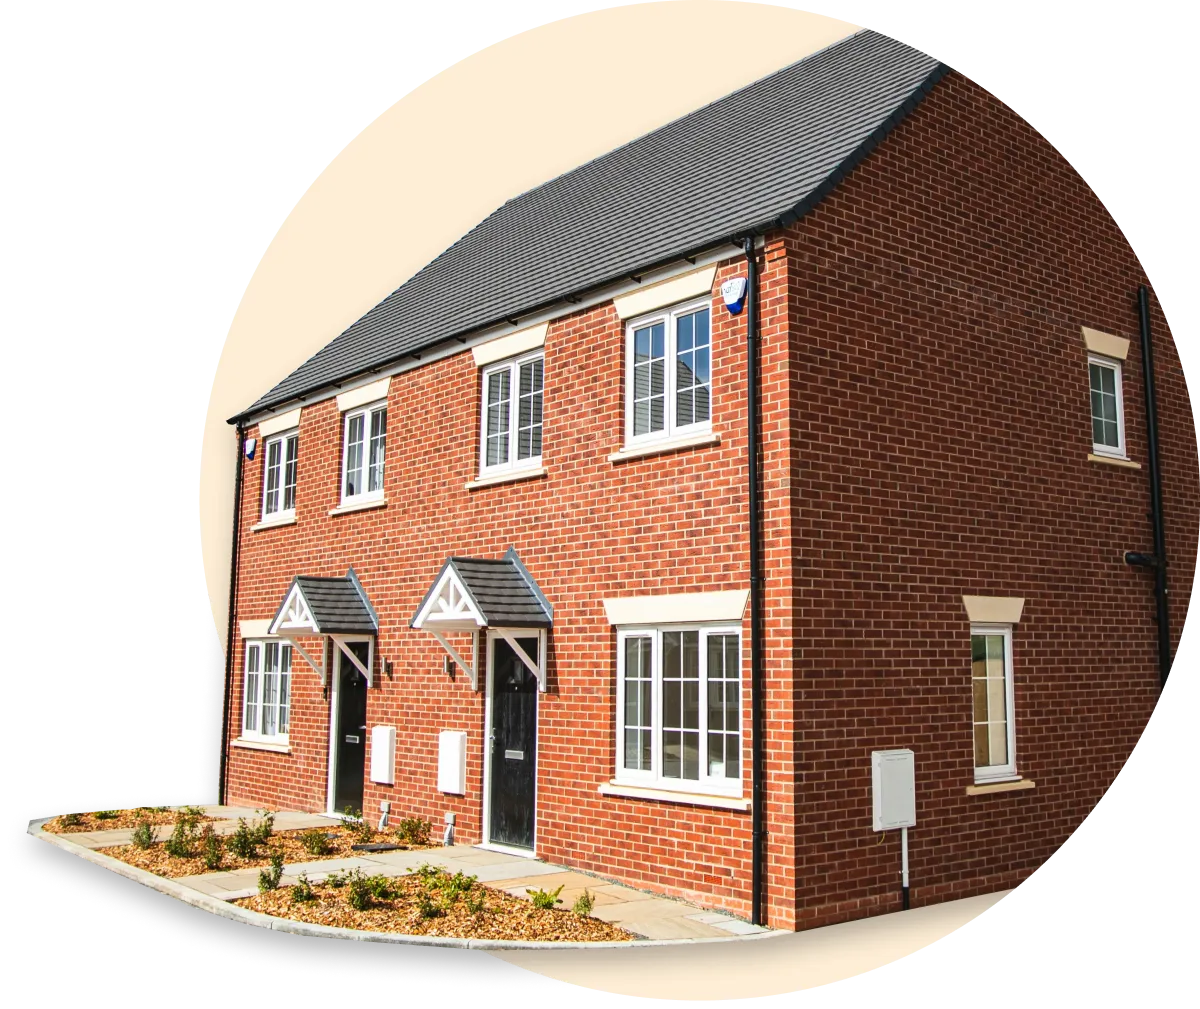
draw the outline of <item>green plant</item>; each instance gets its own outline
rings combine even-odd
[[[145,806],[137,808],[140,811],[144,811],[156,813],[163,813],[168,811],[169,807],[165,806]]]
[[[274,817],[273,814],[264,810],[259,810],[260,818],[250,829],[253,837],[257,844],[265,844],[272,838],[273,834]]]
[[[143,850],[150,848],[155,841],[155,832],[154,827],[147,818],[143,818],[138,821],[131,835],[131,841],[134,846]]]
[[[109,820],[118,818],[120,814],[120,810],[105,810],[101,811],[98,811],[93,814],[97,820]]]
[[[64,814],[60,819],[61,825],[70,827],[82,824],[83,820],[83,814],[79,813]]]
[[[257,854],[257,849],[259,842],[256,832],[249,827],[244,818],[239,817],[237,828],[227,841],[228,848],[238,857],[244,859],[253,859]]]
[[[418,910],[422,918],[432,918],[441,916],[445,913],[443,908],[436,902],[432,898],[428,890],[422,889],[417,894],[417,904]]]
[[[316,901],[316,895],[308,880],[306,872],[302,872],[296,883],[291,889],[291,899],[292,903],[299,903]]]
[[[355,869],[346,875],[345,884],[348,888],[347,901],[353,909],[362,911],[368,909],[377,901],[383,901],[393,899],[396,895],[389,879],[381,874],[365,875],[361,870]]]
[[[360,810],[348,805],[343,808],[344,823],[349,832],[353,835],[357,843],[368,843],[374,838],[374,831],[362,815]]]
[[[444,874],[440,882],[441,888],[447,903],[450,904],[457,900],[461,894],[466,894],[471,891],[477,879],[475,876],[469,876],[459,871],[452,875]]]
[[[595,904],[595,897],[585,888],[582,893],[576,899],[572,907],[572,912],[581,917],[585,917],[590,916]]]
[[[222,839],[215,831],[211,823],[206,823],[200,837],[201,847],[201,854],[205,867],[211,871],[219,869],[222,863],[224,854],[224,844]]]
[[[447,873],[440,867],[426,862],[420,864],[412,871],[412,875],[416,876],[427,888],[431,886],[435,888],[440,887],[440,879]]]
[[[417,817],[412,818],[403,818],[396,823],[395,830],[396,835],[408,843],[423,845],[429,844],[432,827],[431,822]]]
[[[558,898],[558,894],[562,891],[564,885],[559,886],[555,891],[547,891],[543,889],[531,889],[527,888],[526,892],[531,895],[531,901],[534,907],[540,909],[553,909],[555,905],[563,902]]]
[[[278,849],[270,853],[270,869],[264,869],[259,871],[258,888],[260,893],[276,889],[282,876],[284,859],[283,852]]]
[[[181,819],[185,820],[195,825],[202,821],[206,817],[202,808],[195,806],[185,806],[176,811],[176,819],[177,823]],[[160,807],[153,811],[161,812],[166,811],[167,807]]]
[[[194,822],[186,818],[177,820],[171,835],[164,843],[164,848],[170,856],[178,858],[190,858],[195,856],[196,827]]]
[[[346,884],[346,874],[338,871],[328,873],[325,879],[325,885],[335,888],[340,888]]]
[[[476,888],[465,894],[464,901],[467,910],[473,914],[478,914],[484,910],[484,893],[483,888]]]
[[[307,852],[315,856],[321,856],[329,853],[333,849],[326,834],[322,829],[314,828],[302,832],[299,836],[301,843]]]

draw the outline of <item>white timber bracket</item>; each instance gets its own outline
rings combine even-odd
[[[368,688],[374,687],[371,669],[373,662],[368,665],[364,665],[348,646],[344,638],[339,635],[330,635],[331,639],[341,652],[362,674],[367,679]],[[373,647],[368,654],[373,656]]]
[[[312,657],[306,649],[302,647],[296,639],[288,639],[294,650],[299,653],[315,672],[318,674],[322,687],[326,687],[326,673],[324,659],[324,640],[322,637],[322,660],[319,662]]]
[[[546,630],[539,630],[534,634],[527,632],[522,633],[500,628],[495,628],[494,633],[508,643],[516,655],[533,675],[537,678],[539,692],[546,692],[547,687],[546,666]],[[536,636],[538,643],[538,653],[539,661],[535,662],[519,643],[518,634],[523,638],[527,639]]]

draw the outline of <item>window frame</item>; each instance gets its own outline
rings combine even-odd
[[[298,426],[264,439],[263,451],[262,502],[261,521],[265,523],[282,522],[296,518],[295,499],[298,486],[298,447],[299,431]],[[269,480],[271,467],[270,460],[270,448],[275,445],[280,445],[280,454],[279,467],[280,482],[277,488],[280,499],[280,506],[273,511],[268,511]],[[296,448],[293,463],[295,470],[292,486],[293,498],[291,508],[282,508],[282,503],[286,495],[287,445],[289,441],[295,442]]]
[[[1001,636],[1004,642],[1006,726],[1007,762],[1002,765],[975,765],[974,714],[974,672],[971,668],[971,692],[970,711],[972,764],[974,768],[974,782],[979,785],[1020,779],[1017,769],[1016,748],[1016,725],[1014,677],[1012,642],[1013,625],[998,623],[971,623],[970,636]]]
[[[1089,395],[1089,427],[1092,432],[1092,454],[1113,458],[1128,459],[1123,404],[1123,361],[1090,351],[1088,359]],[[1117,446],[1111,446],[1096,442],[1094,436],[1094,416],[1091,406],[1092,387],[1091,382],[1091,367],[1094,365],[1112,370],[1114,374],[1114,389],[1116,404]]]
[[[692,623],[620,626],[617,631],[615,746],[614,784],[693,794],[742,798],[748,751],[745,742],[746,701],[742,626],[734,623]],[[662,775],[662,714],[663,710],[662,637],[664,633],[698,631],[700,712],[698,727],[700,739],[698,779],[670,778]],[[739,749],[738,772],[736,777],[708,775],[708,739],[709,735],[707,703],[708,671],[707,638],[713,635],[733,635],[737,637],[738,737]],[[625,727],[625,642],[632,637],[651,637],[651,766],[649,770],[631,770],[624,767]]]
[[[387,438],[386,421],[388,402],[384,399],[343,411],[342,418],[343,442],[342,462],[340,474],[340,503],[344,505],[384,500],[384,482],[386,478],[386,442]],[[370,430],[373,416],[381,411],[385,416],[384,444],[381,479],[379,488],[372,491],[362,490],[352,495],[346,493],[349,464],[351,421],[357,417],[363,417],[363,454],[361,462],[364,485],[369,479]]]
[[[714,408],[714,328],[715,316],[711,294],[662,308],[626,321],[625,334],[625,447],[630,448],[711,433]],[[704,309],[709,311],[709,414],[707,420],[684,425],[677,424],[676,373],[678,319]],[[659,321],[664,322],[664,426],[662,431],[652,431],[639,435],[634,434],[634,335],[636,331]]]
[[[289,739],[294,651],[290,642],[279,638],[247,639],[244,650],[240,734],[238,738],[242,740],[283,745],[288,745]],[[277,678],[274,707],[275,711],[274,723],[276,730],[272,735],[262,732],[266,676],[268,672],[266,668],[267,648],[270,644],[278,646],[279,652],[276,669],[272,671]],[[254,690],[255,728],[248,728],[248,714],[250,706],[250,677],[252,673],[258,677]],[[279,732],[281,710],[285,712],[287,725],[285,731]],[[253,672],[250,668],[252,655],[257,656],[257,667]],[[280,686],[284,681],[285,676],[287,690],[281,690]]]
[[[544,347],[539,347],[532,351],[486,365],[481,369],[479,382],[480,398],[479,474],[481,478],[538,469],[542,466],[545,438],[546,371]],[[539,454],[520,461],[516,457],[519,443],[520,397],[519,379],[521,367],[540,359],[542,363],[542,384],[541,393],[542,411],[539,425],[542,435]],[[491,465],[487,464],[488,434],[488,383],[490,376],[502,372],[509,372],[508,460],[504,462]]]

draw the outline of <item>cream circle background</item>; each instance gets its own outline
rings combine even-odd
[[[398,101],[361,132],[323,171],[284,221],[253,274],[233,320],[217,368],[204,429],[199,502],[204,570],[214,620],[223,645],[227,634],[235,443],[227,418],[244,409],[506,200],[858,30],[857,26],[820,15],[759,4],[732,4],[714,0],[681,0],[596,11],[548,24],[497,43],[446,69]]]

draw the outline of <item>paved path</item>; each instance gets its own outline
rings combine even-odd
[[[767,933],[765,929],[725,913],[703,909],[682,901],[649,894],[627,886],[539,860],[466,846],[422,850],[366,853],[354,857],[285,864],[281,885],[292,885],[303,871],[311,882],[321,882],[331,872],[359,868],[368,874],[405,875],[424,862],[438,865],[452,872],[459,870],[518,897],[527,898],[526,888],[556,889],[560,884],[562,905],[569,908],[586,887],[595,897],[594,917],[608,921],[648,939],[707,939]],[[227,901],[257,893],[258,867],[177,878],[173,881],[205,894]],[[130,829],[62,835],[91,850],[130,843]],[[258,812],[250,807],[204,806],[206,814],[217,818],[213,828],[224,835],[235,831],[238,817],[254,818]],[[333,821],[329,816],[291,811],[275,812],[275,830],[329,826]],[[171,828],[159,827],[160,836]]]

